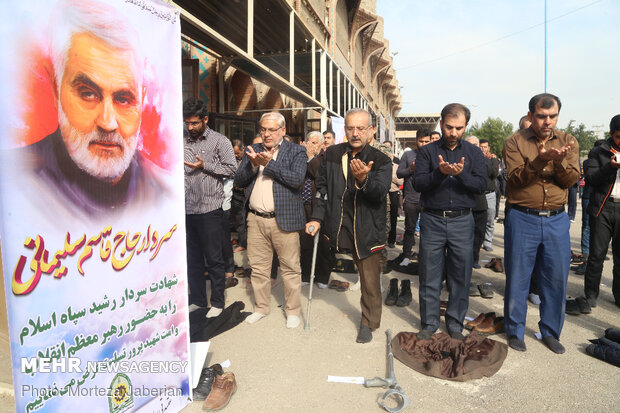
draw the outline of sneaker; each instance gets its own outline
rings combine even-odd
[[[210,411],[216,411],[225,407],[229,402],[232,396],[237,391],[237,386],[234,374],[231,372],[226,372],[226,373],[216,376],[210,393],[202,406],[203,410]]]
[[[308,286],[310,283],[307,281],[302,281],[301,285],[304,286]]]
[[[319,282],[316,283],[318,288],[323,289],[324,289],[328,288],[328,284],[323,283]]]
[[[484,246],[483,244],[482,248],[486,251],[491,252],[495,250],[491,247],[493,246]]]

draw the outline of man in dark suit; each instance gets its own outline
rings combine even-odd
[[[296,328],[300,323],[301,305],[300,301],[301,283],[299,230],[303,229],[306,220],[300,191],[306,172],[307,155],[303,147],[283,139],[286,132],[285,119],[280,113],[270,112],[262,115],[259,122],[263,142],[249,146],[237,171],[234,182],[237,187],[246,188],[245,205],[247,209],[248,241],[247,254],[252,273],[251,279],[256,303],[255,312],[245,319],[249,324],[255,323],[269,313],[271,300],[270,290],[271,286],[270,277],[272,258],[275,250],[279,258],[286,302],[287,328]]]

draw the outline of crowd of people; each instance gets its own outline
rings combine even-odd
[[[238,236],[235,251],[247,250],[255,308],[245,321],[253,324],[270,314],[271,292],[276,267],[282,277],[287,328],[297,328],[301,322],[301,286],[311,282],[313,239],[318,236],[315,276],[317,288],[327,288],[337,252],[351,254],[359,274],[361,317],[356,342],[367,343],[380,325],[383,303],[380,277],[386,268],[387,248],[395,248],[397,220],[401,206],[405,219],[402,252],[394,261],[419,260],[419,310],[421,325],[417,340],[429,340],[440,327],[442,311],[439,297],[445,280],[449,296],[444,315],[446,330],[453,339],[463,340],[464,319],[468,309],[472,269],[480,267],[480,250],[493,251],[494,228],[499,208],[499,193],[506,195],[504,243],[506,275],[504,321],[509,347],[519,351],[526,351],[524,337],[528,298],[541,306],[539,327],[543,343],[556,354],[565,352],[560,340],[567,305],[566,288],[571,259],[569,228],[574,218],[566,213],[569,189],[577,183],[581,174],[577,139],[556,128],[561,108],[560,98],[546,93],[533,96],[519,130],[506,139],[501,157],[491,153],[489,141],[466,135],[471,111],[457,102],[442,108],[440,132],[418,130],[416,148],[404,151],[401,160],[395,157],[390,144],[377,142],[371,113],[362,109],[350,109],[344,118],[345,142],[336,144],[334,131],[310,132],[300,145],[287,138],[285,118],[278,112],[265,112],[258,121],[260,133],[250,146],[227,138],[207,127],[208,115],[204,102],[191,98],[184,103],[186,220],[190,311],[207,306],[205,272],[211,282],[210,308],[206,317],[217,317],[223,310],[226,279],[234,269],[230,231],[231,224]],[[620,220],[615,208],[620,208],[620,161],[615,155],[620,149],[620,114],[611,120],[610,138],[594,148],[583,165],[588,198],[589,248],[585,262],[584,296],[574,301],[584,313],[596,306],[603,262],[611,239],[615,264],[620,248]],[[620,269],[614,265],[612,292],[620,308]],[[419,253],[413,252],[419,220]],[[397,300],[390,290],[387,298]]]

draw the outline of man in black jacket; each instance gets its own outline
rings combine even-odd
[[[590,251],[585,271],[584,292],[589,306],[595,307],[598,296],[603,264],[608,248],[610,240],[612,240],[612,250],[614,262],[612,290],[616,305],[620,308],[620,239],[618,235],[620,231],[620,221],[618,217],[620,213],[620,155],[620,115],[616,115],[610,121],[610,138],[599,146],[594,147],[589,153],[587,162],[584,163],[585,182],[593,188],[587,211],[591,215],[590,224]]]
[[[372,331],[380,326],[382,303],[380,280],[382,261],[381,251],[385,249],[386,237],[386,229],[387,194],[391,183],[392,165],[390,158],[368,144],[374,131],[370,113],[362,109],[352,109],[345,115],[345,129],[347,142],[329,147],[326,151],[315,180],[317,192],[310,222],[306,223],[306,232],[313,236],[321,227],[321,234],[328,238],[332,249],[337,251],[351,253],[359,271],[361,286],[361,306],[362,314],[359,332],[356,341],[360,343],[370,342],[372,338]]]

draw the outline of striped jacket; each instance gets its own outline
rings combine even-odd
[[[297,231],[305,228],[305,214],[301,197],[301,186],[305,177],[307,165],[307,155],[304,147],[287,141],[283,139],[276,160],[271,160],[262,171],[264,175],[272,178],[276,221],[281,230],[288,231]],[[249,200],[259,171],[253,169],[246,152],[235,176],[234,185],[240,188],[246,188],[245,199],[245,212],[247,213],[249,206]],[[263,144],[255,144],[251,146],[256,153],[264,151]]]

